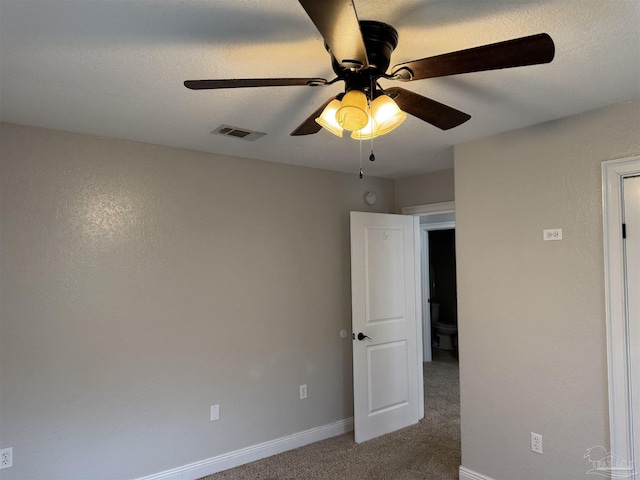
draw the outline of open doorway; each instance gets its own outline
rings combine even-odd
[[[457,308],[457,290],[455,240],[455,211],[453,202],[413,207],[414,212],[402,212],[418,215],[420,219],[421,283],[423,323],[423,364],[425,412],[425,421],[433,435],[438,436],[438,445],[448,445],[447,451],[451,461],[460,461],[460,390],[457,325],[458,321]]]
[[[460,462],[460,372],[457,351],[457,332],[451,340],[452,350],[442,350],[431,345],[435,342],[439,347],[441,339],[436,337],[437,333],[432,331],[431,301],[432,297],[429,276],[432,263],[429,258],[429,232],[451,231],[446,235],[450,236],[449,250],[453,250],[453,272],[455,276],[455,202],[446,202],[406,207],[401,208],[403,215],[419,216],[419,239],[420,277],[423,343],[424,424],[430,433],[430,438],[437,438],[436,443],[447,451],[448,461],[453,463]],[[448,314],[457,320],[457,300],[456,305]],[[436,283],[440,285],[440,274],[434,272]],[[440,256],[436,250],[432,256]],[[457,286],[452,288],[457,292]]]
[[[432,362],[434,352],[441,357],[457,356],[457,311],[455,259],[455,214],[449,204],[443,204],[443,208],[450,208],[450,211],[440,211],[421,213],[420,218],[422,310],[423,326],[423,362]]]
[[[450,229],[436,229],[426,230],[428,250],[425,254],[428,258],[428,290],[429,295],[427,299],[430,312],[431,342],[429,346],[432,350],[432,357],[439,355],[446,358],[448,352],[457,359],[457,325],[458,321],[457,308],[456,260],[455,251],[455,229]]]

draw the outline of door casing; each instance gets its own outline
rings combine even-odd
[[[640,175],[640,156],[602,162],[603,204],[604,257],[608,374],[610,436],[611,454],[626,460],[632,465],[638,465],[640,458],[634,458],[634,441],[632,427],[633,415],[640,416],[637,405],[638,400],[632,401],[631,394],[631,375],[639,376],[640,372],[632,372],[630,348],[638,348],[637,343],[631,342],[628,336],[629,321],[637,321],[640,316],[637,312],[627,312],[625,276],[625,264],[622,234],[623,212],[622,183],[624,178]],[[629,478],[634,478],[630,473]]]
[[[429,282],[428,232],[432,230],[438,230],[455,228],[455,221],[447,221],[420,225],[420,269],[421,273],[420,277],[421,283],[420,289],[422,294],[421,306],[422,316],[422,328],[423,362],[428,362],[432,361],[431,338],[431,322]],[[455,213],[455,202],[452,201],[401,208],[404,215],[411,215],[419,217],[449,213]]]

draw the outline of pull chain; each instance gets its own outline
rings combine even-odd
[[[376,161],[375,160],[375,156],[373,150],[373,136],[371,139],[371,153],[369,157],[369,160],[372,162]]]
[[[371,98],[370,102],[374,102],[373,101],[375,97],[375,85],[373,75],[371,78]],[[370,161],[373,162],[375,161],[375,156],[373,150],[373,135],[371,135],[371,143],[370,141],[371,152],[369,158]],[[373,133],[373,119],[371,116],[371,105],[369,105],[369,111],[371,126],[371,132],[369,133]]]
[[[359,143],[360,152],[359,157],[359,163],[360,167],[359,172],[359,178],[362,180],[364,176],[362,166],[362,141],[360,138]]]
[[[371,83],[368,97],[367,102],[369,121],[372,125],[370,127],[372,131],[369,133],[373,133],[373,119],[371,116],[371,105],[375,97],[376,88],[375,81],[373,75],[370,78]],[[360,149],[359,161],[360,163],[359,178],[363,179],[364,176],[362,166],[362,138],[359,139]],[[373,162],[376,159],[374,154],[373,147],[373,136],[371,136],[369,161]]]

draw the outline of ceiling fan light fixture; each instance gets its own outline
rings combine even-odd
[[[396,64],[387,75],[392,53],[398,45],[398,33],[394,27],[383,22],[359,20],[353,0],[298,0],[322,37],[336,77],[331,80],[320,78],[259,78],[188,80],[183,83],[186,88],[193,90],[296,86],[329,86],[341,80],[345,85],[345,93],[330,98],[305,119],[290,135],[297,136],[315,134],[323,128],[340,137],[345,129],[352,132],[352,138],[371,138],[390,132],[399,126],[409,114],[442,130],[449,130],[471,119],[470,115],[408,90],[394,86],[386,91],[398,104],[386,98],[387,94],[378,83],[379,79],[407,82],[411,81],[549,63],[555,57],[555,45],[549,34],[541,33],[479,46]],[[336,109],[325,107],[335,99],[342,101]]]
[[[363,129],[369,120],[367,98],[364,92],[356,89],[352,89],[347,92],[342,99],[341,104],[336,113],[336,121],[343,128],[350,131],[357,131]]]
[[[333,134],[339,137],[343,137],[343,129],[339,123],[337,122],[336,115],[337,110],[340,108],[341,104],[340,100],[334,99],[327,105],[319,117],[315,119],[315,122],[319,124],[319,125]]]
[[[364,140],[374,138],[379,136],[378,129],[375,123],[371,117],[369,117],[369,121],[365,127],[357,131],[352,132],[351,137],[353,139],[360,140]]]
[[[381,135],[388,133],[398,127],[407,118],[407,114],[401,110],[395,102],[391,98],[383,94],[374,99],[371,105],[371,113],[369,121],[365,127],[358,131],[354,131],[350,137],[361,140],[374,138]]]
[[[371,104],[371,115],[375,123],[380,131],[380,135],[390,132],[401,124],[407,118],[407,114],[400,109],[393,99],[384,94],[377,97]]]

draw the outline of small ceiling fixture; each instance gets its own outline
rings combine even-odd
[[[233,137],[241,139],[248,141],[254,141],[266,135],[266,133],[254,131],[246,129],[240,128],[225,124],[223,124],[216,128],[210,133],[220,135]]]

